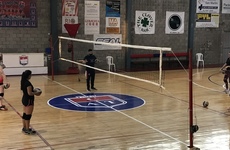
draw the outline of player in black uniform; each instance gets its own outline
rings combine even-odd
[[[22,118],[23,126],[22,131],[26,134],[34,134],[37,132],[30,128],[30,122],[32,115],[34,107],[34,95],[39,95],[39,92],[34,92],[34,88],[31,82],[29,81],[31,77],[32,72],[29,70],[27,70],[23,72],[21,78],[21,89],[23,92],[22,100],[23,108],[23,113]]]
[[[230,83],[230,51],[228,55],[229,55],[229,56],[226,61],[224,65],[222,66],[220,70],[224,73],[224,79],[223,80],[225,84],[225,92],[224,90],[225,93],[230,95],[229,91],[230,91],[229,87],[228,82]]]
[[[90,89],[94,90],[98,90],[94,87],[95,75],[95,69],[94,69],[87,67],[86,68],[86,73],[85,71],[86,76],[87,90],[88,91],[92,90]],[[94,67],[96,62],[97,62],[97,58],[96,57],[93,53],[92,49],[89,49],[88,52],[88,56],[87,54],[84,58],[84,62],[85,60],[86,65],[93,67]],[[91,83],[91,87],[90,85]]]

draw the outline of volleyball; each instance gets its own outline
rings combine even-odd
[[[11,86],[9,85],[11,84],[7,83],[5,84],[4,85],[4,89],[7,89]]]
[[[43,91],[39,88],[34,88],[34,90],[32,91],[34,91],[36,96],[40,96],[42,92]]]
[[[204,101],[203,103],[203,107],[206,108],[208,107],[209,103],[208,101]]]

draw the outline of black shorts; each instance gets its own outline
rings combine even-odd
[[[34,99],[22,99],[22,104],[25,106],[29,106],[34,105]]]
[[[0,96],[3,97],[4,97],[4,93],[0,93]]]

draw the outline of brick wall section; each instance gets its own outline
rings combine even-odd
[[[28,53],[35,52],[44,52],[44,49],[49,46],[48,39],[48,35],[50,28],[50,21],[49,6],[50,8],[49,2],[42,0],[38,0],[37,3],[37,7],[38,27],[36,28],[28,28],[2,27],[0,29],[0,36],[1,34],[0,43],[0,52],[3,53],[17,53],[24,52]]]

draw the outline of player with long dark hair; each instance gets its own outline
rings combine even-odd
[[[22,120],[23,126],[22,131],[26,134],[34,134],[37,132],[30,128],[30,122],[34,108],[34,99],[35,99],[34,95],[39,95],[42,93],[36,92],[35,93],[34,88],[32,84],[29,80],[31,79],[32,72],[29,70],[27,70],[23,72],[21,78],[21,89],[23,92],[22,101],[23,107],[23,111]]]

